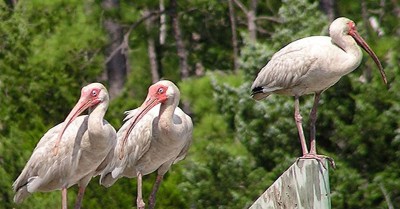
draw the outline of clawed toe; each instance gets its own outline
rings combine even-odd
[[[327,159],[334,170],[336,167],[336,165],[333,159],[333,158],[323,155],[320,155],[307,153],[308,154],[302,155],[304,156],[297,158],[300,159],[315,159],[319,162],[320,162],[322,166],[326,169],[325,164],[324,165],[323,159]]]

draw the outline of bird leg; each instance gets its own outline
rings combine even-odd
[[[81,205],[84,194],[86,187],[84,186],[80,186],[79,189],[77,199],[75,204],[74,209],[80,209],[81,207]]]
[[[66,187],[62,187],[61,191],[62,195],[62,209],[67,209],[67,189]]]
[[[316,155],[316,128],[317,112],[317,108],[320,98],[320,96],[321,92],[316,92],[314,98],[314,103],[312,109],[310,113],[310,154]]]
[[[142,197],[142,175],[140,171],[138,171],[137,174],[137,180],[138,178],[137,185],[137,199],[136,204],[137,202],[137,208],[139,209],[143,209],[145,208],[145,204]]]
[[[324,158],[328,160],[333,168],[335,168],[335,164],[333,159],[327,156],[323,155],[318,155],[316,151],[316,127],[317,113],[317,109],[320,98],[320,96],[322,92],[316,92],[314,97],[314,101],[312,109],[310,113],[310,152],[302,156],[301,158],[306,159],[315,159],[319,161],[324,168],[325,168],[325,166],[322,160]]]
[[[153,188],[151,194],[149,198],[149,209],[153,209],[155,207],[156,199],[156,194],[158,190],[162,180],[163,180],[163,175],[159,175],[161,174],[157,175],[156,180],[153,186]]]
[[[295,112],[294,116],[296,124],[297,127],[300,140],[301,143],[303,156],[307,154],[308,153],[308,149],[305,140],[305,138],[302,126],[302,117],[300,113],[299,102],[299,96],[296,95],[295,98]]]

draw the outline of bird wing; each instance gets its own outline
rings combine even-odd
[[[137,114],[137,113],[139,109],[140,108],[136,108],[136,109],[126,111],[123,113],[127,116],[123,119],[124,122],[130,119]]]
[[[183,112],[178,106],[175,111],[175,114],[180,116],[183,120],[183,124],[185,125],[185,130],[187,130],[183,132],[186,134],[182,136],[183,140],[187,141],[186,142],[177,157],[173,162],[174,164],[185,158],[189,149],[189,148],[192,143],[193,124],[192,121],[191,117]]]
[[[130,158],[135,161],[141,158],[149,149],[152,137],[153,127],[153,123],[154,119],[159,115],[160,105],[158,105],[153,108],[141,118],[132,130],[128,138],[126,146],[127,153],[131,154]],[[122,138],[125,133],[128,126],[138,113],[137,109],[133,110],[135,111],[130,111],[129,116],[128,114],[129,119],[125,123],[118,132],[117,135],[118,142],[122,141]]]
[[[78,143],[85,134],[87,137],[87,123],[83,122],[87,120],[87,116],[80,116],[75,119],[65,131],[60,143],[60,148],[58,154],[54,156],[53,151],[54,145],[59,133],[62,128],[62,123],[52,128],[40,139],[31,156],[20,175],[13,184],[13,189],[16,193],[16,201],[22,201],[23,198],[18,200],[18,194],[19,190],[27,191],[31,193],[37,190],[48,191],[61,188],[63,184],[67,184],[68,175],[70,175],[76,168],[74,157],[79,158],[80,154],[79,152],[74,156],[73,155],[75,147],[74,144]],[[82,137],[78,140],[77,136]]]
[[[114,149],[115,145],[112,150],[108,153],[106,157],[102,162],[97,168],[95,172],[95,175],[93,176],[99,175],[107,166],[112,160],[114,157]]]
[[[109,141],[110,143],[108,147],[109,147],[108,153],[104,160],[101,163],[97,168],[95,171],[95,172],[94,176],[99,175],[107,166],[113,159],[114,155],[114,150],[116,146],[117,142],[117,137],[116,132],[113,126],[106,121],[105,121],[107,124],[107,126],[106,126],[109,131],[108,130],[109,136]]]
[[[261,96],[262,98],[270,94],[275,91],[289,89],[299,84],[304,77],[309,71],[312,66],[317,60],[317,58],[313,56],[313,53],[307,53],[308,47],[308,43],[301,39],[290,44],[283,48],[275,54],[267,64],[262,68],[257,77],[253,83],[251,88],[253,95],[262,94]]]
[[[130,173],[134,172],[136,162],[149,150],[153,135],[153,123],[154,119],[159,115],[160,105],[153,108],[140,119],[132,130],[127,139],[126,143],[123,148],[123,150],[121,149],[123,141],[123,137],[125,136],[128,127],[135,118],[136,114],[138,114],[138,109],[125,112],[129,114],[125,117],[125,122],[122,126],[117,133],[117,144],[114,150],[114,154],[113,159],[111,164],[102,175],[105,177],[107,172],[112,172],[112,177],[116,178],[123,173]],[[120,159],[121,153],[122,151],[122,159]]]

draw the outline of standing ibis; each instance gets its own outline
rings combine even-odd
[[[118,178],[125,177],[132,178],[137,177],[137,208],[142,209],[146,206],[142,197],[142,176],[157,171],[157,176],[149,200],[149,209],[154,208],[156,200],[156,194],[164,175],[169,169],[171,165],[185,158],[192,140],[192,134],[193,126],[191,118],[181,110],[178,106],[180,98],[180,92],[176,85],[170,81],[162,80],[149,87],[147,98],[139,108],[129,111],[124,124],[119,130],[117,134],[117,144],[114,150],[114,157],[112,161],[101,175],[100,182],[104,186],[108,187],[115,183]]]
[[[98,175],[107,164],[107,161],[112,159],[113,149],[116,143],[116,131],[108,122],[103,119],[109,104],[109,96],[106,88],[101,83],[92,83],[82,88],[80,99],[67,117],[64,122],[52,128],[41,138],[24,168],[19,176],[13,184],[13,188],[16,193],[14,197],[14,202],[19,203],[33,192],[47,192],[55,190],[62,190],[62,208],[67,209],[67,188],[77,184],[79,185],[79,191],[75,205],[75,209],[80,208],[86,186],[94,175]],[[89,109],[89,115],[78,116],[87,109]]]
[[[385,84],[387,83],[386,77],[379,59],[365,41],[361,37],[358,33],[354,22],[348,18],[340,17],[333,21],[330,26],[329,31],[330,37],[326,36],[313,36],[300,39],[289,44],[274,54],[270,61],[261,69],[251,87],[252,92],[251,96],[256,100],[260,100],[268,96],[273,93],[294,96],[295,100],[294,116],[302,148],[302,158],[308,158],[320,160],[327,157],[322,155],[318,155],[316,149],[315,135],[316,135],[315,125],[317,117],[317,108],[321,93],[336,83],[343,76],[353,71],[360,65],[363,55],[359,45],[369,54],[377,65],[381,75]],[[313,107],[310,113],[310,150],[309,152],[306,144],[302,126],[302,118],[299,108],[299,97],[306,94],[315,94]],[[333,165],[333,160],[328,158]]]

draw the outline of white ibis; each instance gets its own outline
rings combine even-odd
[[[125,123],[120,129],[117,134],[117,144],[114,150],[114,156],[113,160],[101,175],[100,183],[107,187],[111,186],[118,178],[125,177],[131,178],[138,177],[137,192],[137,207],[141,209],[146,207],[142,197],[142,176],[157,171],[157,177],[152,190],[149,200],[149,208],[154,208],[156,199],[156,194],[164,175],[169,169],[171,165],[185,158],[192,140],[192,132],[193,126],[191,118],[181,110],[178,106],[180,98],[180,92],[176,85],[170,81],[162,80],[149,87],[147,98],[143,104],[138,108],[128,112]]]
[[[385,85],[387,82],[386,77],[381,64],[376,55],[358,33],[354,22],[344,17],[340,17],[333,21],[329,29],[330,37],[324,36],[314,36],[301,39],[291,43],[274,54],[270,61],[261,70],[252,85],[252,97],[256,100],[260,100],[268,96],[272,93],[295,96],[295,113],[294,115],[302,148],[302,158],[310,158],[320,160],[327,156],[317,155],[315,137],[315,125],[317,117],[317,108],[321,93],[336,83],[343,76],[353,71],[360,65],[362,58],[362,52],[358,44],[373,58],[379,69]],[[313,108],[310,113],[310,152],[308,152],[302,127],[302,119],[299,108],[299,97],[303,95],[315,93]],[[333,160],[328,158],[333,165]]]
[[[107,164],[106,160],[111,160],[113,152],[110,152],[116,144],[116,131],[108,122],[103,119],[109,103],[109,98],[107,90],[101,83],[92,83],[82,88],[81,97],[64,122],[52,128],[41,138],[22,172],[13,184],[13,188],[16,193],[14,197],[14,202],[19,203],[33,192],[46,192],[62,189],[62,208],[67,209],[67,189],[75,184],[79,184],[79,191],[74,209],[80,208],[86,186],[94,175],[98,175],[101,170]],[[87,109],[89,109],[89,115],[78,116]]]

